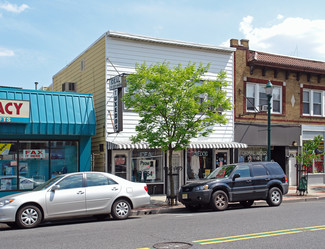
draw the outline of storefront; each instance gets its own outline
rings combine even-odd
[[[324,157],[323,155],[316,161],[314,161],[313,165],[307,169],[308,171],[308,184],[312,185],[315,184],[325,184],[325,174],[324,167],[325,163],[324,161]],[[323,126],[309,125],[302,125],[302,144],[307,141],[309,140],[313,140],[316,136],[320,135],[324,138],[325,136],[325,127]],[[324,153],[324,139],[323,141],[320,146],[316,152],[320,154]]]
[[[27,90],[12,88],[0,88],[0,197],[20,191],[29,190],[55,176],[55,175],[74,172],[91,170],[91,135],[94,135],[96,130],[96,123],[92,95],[88,94],[64,93],[33,90]]]
[[[168,194],[169,189],[168,187],[169,181],[168,172],[166,166],[168,155],[164,154],[162,150],[157,148],[153,149],[144,144],[133,144],[129,141],[108,143],[109,152],[108,153],[108,171],[123,178],[136,182],[143,182],[147,183],[149,194]],[[207,176],[216,168],[230,163],[237,162],[235,157],[239,148],[247,148],[246,144],[231,142],[227,143],[217,142],[202,142],[198,143],[191,143],[188,149],[181,151],[174,151],[172,159],[172,172],[174,180],[174,187],[177,191],[181,184],[194,179],[201,179]]]

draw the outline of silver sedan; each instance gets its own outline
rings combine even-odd
[[[57,219],[84,216],[96,216],[99,218],[107,216],[110,214],[116,219],[122,220],[128,218],[132,208],[137,208],[146,205],[150,203],[150,197],[147,192],[147,185],[144,183],[137,183],[131,182],[111,174],[99,172],[78,172],[63,175],[59,175],[53,178],[31,191],[7,196],[0,198],[0,223],[5,223],[12,227],[29,228],[35,227],[45,220]]]

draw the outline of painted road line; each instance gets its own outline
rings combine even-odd
[[[210,239],[193,241],[193,243],[198,243],[202,245],[210,244],[223,243],[242,240],[253,239],[258,238],[275,236],[291,234],[309,231],[312,231],[325,230],[325,224],[320,226],[304,227],[300,228],[288,229],[284,230],[280,230],[265,232],[249,234],[238,235],[234,236],[223,237]]]

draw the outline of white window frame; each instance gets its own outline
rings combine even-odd
[[[324,109],[324,105],[325,91],[317,90],[307,89],[303,89],[303,95],[304,93],[304,92],[308,92],[309,96],[309,113],[302,113],[303,116],[310,116],[319,117],[323,117],[325,116]],[[320,93],[321,95],[321,114],[314,114],[314,93]],[[303,105],[303,99],[301,104]]]
[[[259,105],[260,107],[260,101],[259,96],[260,90],[261,88],[265,88],[265,84],[247,82],[246,84],[246,95],[248,95],[247,92],[248,87],[247,86],[253,86],[255,91],[254,94],[255,106],[254,104],[255,109],[254,111],[252,110],[248,110],[247,107],[247,99],[245,100],[246,102],[246,112],[259,112],[260,110]],[[283,100],[282,95],[282,86],[275,85],[272,87],[280,89],[280,110],[277,112],[276,113],[273,109],[273,100],[272,102],[273,97],[272,96],[271,103],[271,113],[276,114],[282,114],[283,110],[282,109]]]

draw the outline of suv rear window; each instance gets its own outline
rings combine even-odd
[[[263,176],[267,175],[267,171],[265,167],[262,165],[254,165],[252,168],[253,177],[254,176]]]
[[[272,175],[283,175],[284,173],[280,165],[276,163],[268,163],[265,165]]]

